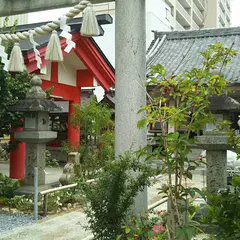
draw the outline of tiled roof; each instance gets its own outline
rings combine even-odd
[[[186,70],[190,70],[194,67],[201,67],[202,62],[203,58],[200,54],[201,51],[205,51],[207,49],[208,45],[216,43],[217,41],[221,42],[224,46],[229,48],[233,45],[233,49],[237,50],[238,52],[237,56],[233,59],[232,63],[222,70],[224,77],[228,80],[234,83],[240,83],[240,27],[235,28],[210,29],[204,30],[184,31],[162,32],[155,32],[155,39],[151,44],[147,52],[147,68],[148,72],[151,65],[161,64],[166,68],[168,75],[174,74],[178,74],[182,73]]]

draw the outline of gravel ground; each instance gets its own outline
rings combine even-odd
[[[0,234],[11,230],[17,227],[25,226],[37,222],[34,220],[34,216],[31,214],[16,213],[0,212]]]

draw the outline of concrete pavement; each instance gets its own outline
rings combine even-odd
[[[79,210],[75,210],[75,211],[57,215],[48,217],[34,224],[27,226],[16,228],[9,232],[1,235],[0,239],[7,240],[79,240],[83,239],[91,233],[85,230],[83,226],[87,224],[86,216]],[[148,204],[150,205],[160,200],[161,198],[158,194],[159,191],[158,188],[167,181],[167,176],[160,177],[158,183],[157,183],[148,189]],[[200,188],[204,187],[206,181],[203,177],[198,171],[196,174],[193,174],[193,180],[184,182],[184,185],[193,187],[192,186]],[[46,172],[48,173],[46,177],[48,182],[56,182],[61,174],[61,169],[51,168],[47,168]],[[8,168],[7,164],[0,163],[0,172],[6,171],[7,174]],[[167,206],[166,203],[156,208],[159,210],[166,210]]]

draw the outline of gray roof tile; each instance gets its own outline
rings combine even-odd
[[[236,28],[211,29],[203,30],[185,31],[179,32],[180,31],[169,32],[155,32],[155,38],[148,49],[147,66],[148,73],[151,65],[161,64],[166,68],[168,75],[177,74],[183,73],[185,70],[189,70],[194,67],[201,67],[202,62],[203,58],[200,54],[201,51],[205,51],[207,49],[208,45],[216,43],[218,41],[222,43],[226,47],[230,48],[234,42],[233,48],[239,52],[236,57],[233,58],[232,63],[222,70],[224,77],[228,80],[234,83],[240,83],[240,27]],[[165,40],[161,44],[159,40],[157,45],[154,44],[158,38],[162,39],[165,34],[166,36]]]

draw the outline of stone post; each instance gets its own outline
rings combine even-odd
[[[206,159],[207,167],[206,165],[207,171],[206,170],[207,186],[207,192],[210,193],[217,193],[217,191],[221,188],[226,188],[227,186],[227,151],[229,148],[228,142],[228,138],[225,134],[221,134],[212,132],[205,132],[204,135],[196,137],[197,139],[197,143],[199,147],[206,150]]]
[[[227,151],[225,150],[220,150],[216,151],[212,150],[208,150],[206,151],[207,169],[206,173],[207,181],[207,191],[211,193],[215,193],[221,188],[226,188],[227,186]]]
[[[79,167],[80,161],[80,154],[77,152],[70,152],[68,155],[68,161],[66,165],[64,166],[62,175],[61,176],[59,179],[59,182],[63,185],[67,185],[73,183],[75,175],[75,166],[78,167]]]
[[[116,68],[115,73],[116,77],[115,96],[115,148],[116,156],[123,153],[127,150],[131,149],[135,150],[142,146],[146,146],[147,137],[147,133],[146,129],[140,131],[137,127],[137,122],[144,117],[142,114],[137,114],[141,107],[146,104],[146,90],[145,86],[146,76],[146,41],[145,4],[145,0],[116,0],[116,5],[115,9],[116,13],[116,27],[115,31],[116,37]],[[147,210],[147,189],[139,194],[135,201],[133,212],[137,214]]]
[[[37,167],[38,167],[38,185],[44,185],[45,183],[45,159],[46,147],[46,143],[35,143],[27,142],[26,147],[26,162],[25,167],[26,171],[25,175],[24,184],[27,186],[33,186],[34,182],[34,168]]]

